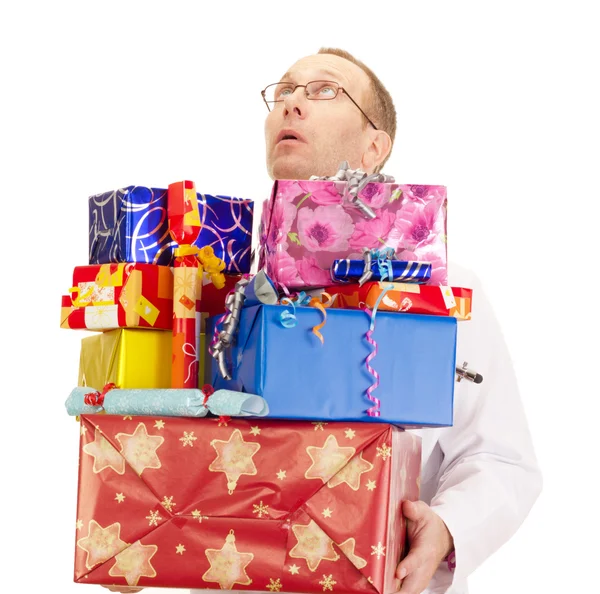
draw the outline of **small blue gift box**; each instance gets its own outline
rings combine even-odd
[[[372,394],[381,401],[379,417],[367,415],[367,410],[374,405],[365,393],[375,380],[366,368],[366,358],[374,350],[365,337],[371,323],[371,316],[360,310],[328,309],[326,323],[320,330],[324,340],[323,345],[312,330],[323,321],[323,313],[312,307],[296,307],[297,325],[285,328],[281,322],[283,311],[292,312],[292,308],[279,305],[260,305],[243,309],[234,343],[227,353],[227,364],[232,380],[226,381],[219,373],[217,361],[210,356],[206,357],[206,379],[213,387],[247,392],[263,396],[268,403],[271,417],[280,419],[382,422],[415,428],[452,425],[455,375],[457,325],[454,317],[416,315],[378,312],[373,337],[378,344],[378,353],[369,363],[380,375],[380,384]],[[220,318],[215,316],[207,320],[207,339],[213,336],[215,324]]]
[[[117,262],[135,262],[171,265],[175,244],[169,235],[167,209],[167,190],[140,186],[130,186],[89,197],[89,264],[103,264]],[[251,244],[254,202],[250,200],[197,193],[201,227],[200,234],[195,244],[199,247],[212,246],[216,256],[225,261],[225,271],[232,274],[249,272],[251,261]]]

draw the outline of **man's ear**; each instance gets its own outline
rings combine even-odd
[[[380,130],[372,130],[367,148],[361,160],[361,167],[365,172],[370,173],[374,172],[377,168],[387,157],[391,151],[392,145],[391,139],[387,132]]]

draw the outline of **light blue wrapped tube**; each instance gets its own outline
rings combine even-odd
[[[76,387],[71,393],[65,403],[68,414],[72,416],[98,413],[104,410],[107,414],[126,415],[159,416],[204,417],[210,412],[218,416],[268,416],[269,408],[265,399],[256,395],[223,389],[215,391],[204,404],[205,396],[200,389],[113,389],[106,392],[102,406],[93,406],[85,403],[85,396],[96,391],[91,387]]]

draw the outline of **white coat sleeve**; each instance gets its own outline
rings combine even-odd
[[[470,368],[483,375],[483,382],[477,385],[465,379],[455,386],[454,426],[440,432],[439,443],[444,457],[439,471],[437,490],[431,501],[431,507],[445,522],[454,539],[456,567],[448,580],[458,586],[487,558],[512,537],[524,520],[541,491],[542,480],[521,401],[513,365],[499,325],[481,286],[474,280],[469,286],[473,288],[473,303],[472,320],[458,322],[457,366],[466,360]]]

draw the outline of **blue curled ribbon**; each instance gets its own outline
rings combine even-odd
[[[280,305],[291,305],[293,309],[293,313],[286,309],[280,315],[280,322],[283,327],[288,329],[296,326],[298,322],[295,312],[296,306],[294,302],[290,299],[286,297],[280,301]]]

